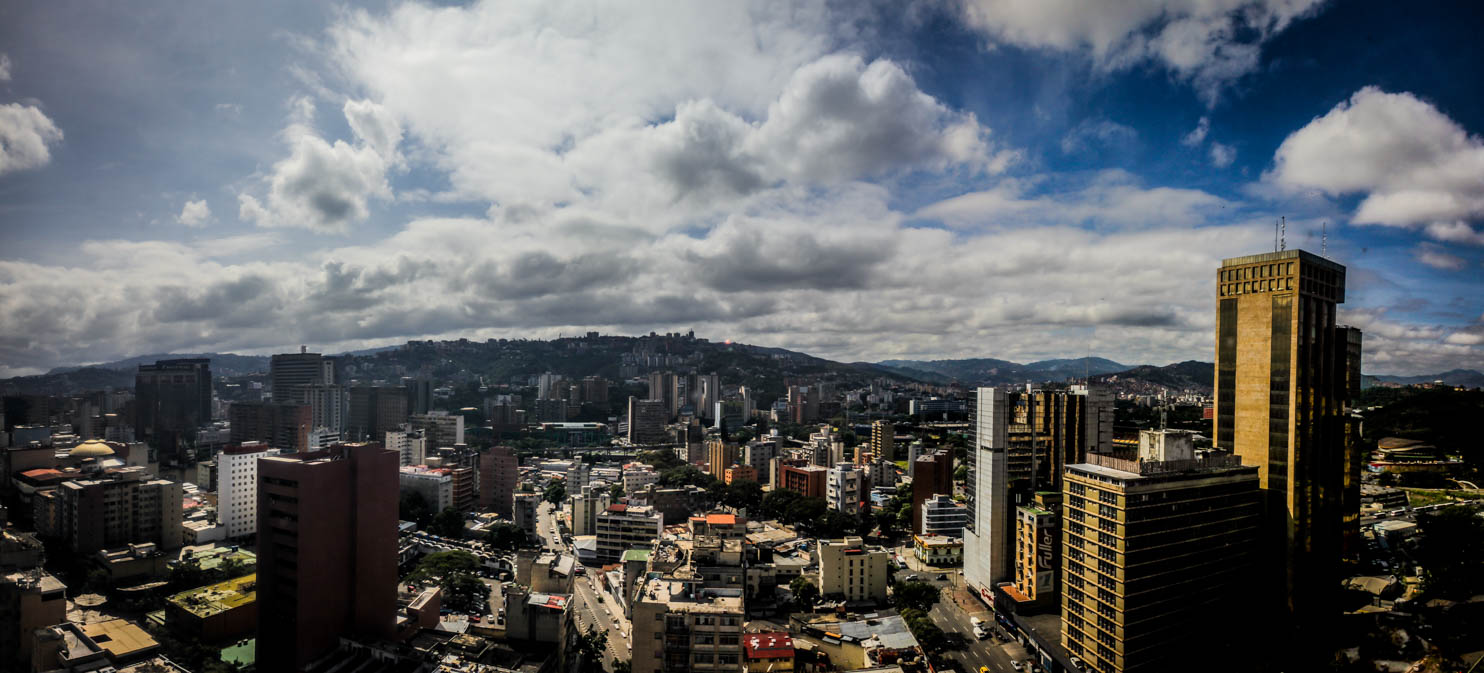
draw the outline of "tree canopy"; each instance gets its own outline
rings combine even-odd
[[[566,487],[564,481],[559,481],[553,480],[545,489],[543,493],[543,499],[547,502],[558,505],[566,498]]]
[[[479,559],[469,552],[458,550],[432,553],[422,559],[405,580],[412,583],[433,583],[441,588],[443,605],[453,610],[479,614],[487,614],[490,589],[478,576],[481,565]]]

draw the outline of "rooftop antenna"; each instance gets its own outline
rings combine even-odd
[[[1286,216],[1280,217],[1281,223],[1280,251],[1286,250]]]
[[[1321,256],[1327,256],[1327,220],[1322,222]]]
[[[1275,220],[1275,239],[1274,243],[1275,247],[1275,252],[1279,252],[1279,222]]]

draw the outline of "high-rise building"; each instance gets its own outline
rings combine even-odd
[[[653,507],[623,504],[610,504],[596,516],[594,533],[596,537],[598,560],[605,563],[616,563],[628,549],[652,549],[658,542],[662,533],[663,515]]]
[[[667,414],[664,401],[659,399],[641,400],[631,395],[628,406],[628,442],[637,445],[658,444],[665,443],[668,438],[665,428]]]
[[[873,456],[889,460],[895,460],[895,429],[894,424],[886,420],[872,421],[871,429],[870,450]]]
[[[255,534],[257,530],[258,460],[269,456],[269,446],[258,441],[223,448],[218,457],[218,522],[225,526],[227,538],[238,538]]]
[[[337,649],[341,636],[391,638],[395,632],[397,568],[397,499],[389,495],[398,491],[398,454],[374,444],[341,445],[322,452],[267,457],[259,462],[258,604],[257,665],[260,670],[302,671],[315,660]]]
[[[697,415],[708,418],[713,418],[716,404],[722,401],[722,392],[720,379],[718,373],[696,375],[696,390],[694,395]]]
[[[921,514],[923,504],[937,495],[945,494],[951,497],[954,492],[953,475],[954,470],[952,450],[940,448],[929,454],[919,456],[913,466],[912,490],[911,495],[912,511]],[[924,534],[921,516],[913,516],[913,533]]]
[[[306,348],[301,348],[301,353],[277,354],[271,356],[269,378],[273,399],[280,401],[295,401],[299,400],[298,387],[312,385],[332,385],[336,383],[334,359],[325,357],[318,353],[309,353]]]
[[[1214,446],[1240,456],[1245,464],[1256,467],[1265,510],[1259,543],[1269,556],[1258,566],[1275,574],[1262,580],[1284,598],[1294,625],[1306,626],[1329,623],[1338,593],[1346,532],[1358,525],[1358,510],[1345,510],[1359,481],[1359,460],[1349,434],[1348,401],[1354,395],[1360,361],[1360,332],[1336,325],[1336,305],[1344,302],[1346,269],[1340,264],[1304,251],[1290,250],[1226,259],[1217,273]]]
[[[430,450],[436,448],[449,447],[464,444],[464,416],[435,411],[427,414],[408,416],[407,423],[413,428],[422,430],[428,442]]]
[[[1030,601],[1045,603],[1056,595],[1058,579],[1060,572],[1061,542],[1059,533],[1061,492],[1042,491],[1036,494],[1034,501],[1018,507],[1016,515],[1015,562],[1015,587]]]
[[[1007,459],[1010,400],[1005,390],[998,388],[979,388],[970,413],[971,440],[968,449],[968,478],[966,487],[968,516],[964,530],[965,582],[987,603],[994,604],[993,590],[997,583],[1011,580],[1011,529],[1013,525],[1009,493],[1009,479]]]
[[[242,445],[251,442],[262,442],[273,448],[289,452],[306,451],[309,445],[309,434],[312,429],[312,411],[309,405],[303,404],[267,401],[263,402],[235,402],[229,407],[230,430],[230,443]]]
[[[719,436],[712,436],[706,440],[705,445],[707,456],[708,473],[719,479],[723,478],[726,468],[738,463],[740,456],[739,448],[736,444],[728,442]]]
[[[166,550],[180,548],[182,538],[182,488],[179,483],[162,479],[151,479],[145,467],[134,466],[92,471],[83,479],[63,482],[58,488],[60,512],[57,518],[59,533],[73,552],[89,554],[100,549],[139,543],[153,542]]]
[[[183,465],[195,464],[195,457],[186,451],[200,426],[211,422],[212,382],[209,358],[161,360],[152,365],[139,365],[135,383],[135,437],[158,450],[163,463]]]
[[[674,418],[677,407],[674,396],[675,376],[672,372],[651,372],[648,376],[648,395],[646,399],[660,401],[665,416],[660,425]]]
[[[860,506],[869,490],[865,473],[859,466],[849,462],[840,462],[826,471],[826,502],[831,509],[850,514],[859,512]]]
[[[346,436],[351,438],[376,440],[384,437],[385,433],[396,430],[409,421],[407,389],[399,387],[367,386],[354,386],[349,391],[350,403]]]
[[[557,385],[562,382],[564,377],[561,375],[550,372],[546,372],[537,377],[537,400],[553,399],[557,397]]]
[[[1062,642],[1071,654],[1080,657],[1089,673],[1119,673],[1173,670],[1196,660],[1219,662],[1222,670],[1252,670],[1234,663],[1242,651],[1223,649],[1250,632],[1251,620],[1243,617],[1254,593],[1255,541],[1260,515],[1257,468],[1228,453],[1196,458],[1189,437],[1165,436],[1158,431],[1144,431],[1139,461],[1094,454],[1067,469],[1063,487],[1062,610]]]
[[[532,400],[527,413],[527,422],[534,424],[541,423],[566,423],[569,415],[569,402],[564,399],[543,399]]]
[[[480,508],[510,519],[513,515],[513,498],[518,482],[519,460],[513,449],[509,446],[497,445],[479,455],[480,478],[479,483],[480,492],[479,503]]]
[[[426,438],[422,430],[403,425],[402,429],[385,432],[385,448],[398,452],[401,458],[400,462],[402,466],[406,466],[423,464],[428,451]]]
[[[325,428],[335,433],[342,433],[346,430],[349,402],[349,395],[343,386],[332,384],[310,384],[293,387],[291,397],[282,398],[281,401],[307,404],[311,410],[311,424],[313,428]],[[276,400],[281,398],[275,395]]]
[[[612,502],[610,491],[605,487],[596,487],[590,484],[569,480],[568,485],[570,489],[568,500],[571,519],[569,526],[574,536],[595,535],[597,515],[606,509]]]
[[[409,414],[427,414],[431,409],[433,397],[431,380],[426,378],[402,377],[402,385],[407,391],[408,402],[407,407]]]

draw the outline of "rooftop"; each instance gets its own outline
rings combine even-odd
[[[667,604],[671,612],[689,612],[740,613],[744,609],[740,590],[715,589],[702,588],[699,584],[662,577],[653,577],[645,582],[641,598],[642,602]]]
[[[705,520],[708,525],[736,525],[736,516],[732,514],[721,513],[705,514]]]
[[[256,598],[256,573],[219,583],[183,592],[170,598],[171,603],[201,618],[206,618],[255,602]]]
[[[781,632],[775,633],[754,633],[745,635],[742,643],[745,655],[749,658],[792,658],[795,653],[792,639],[789,634]]]
[[[621,562],[626,563],[633,561],[640,562],[647,562],[652,554],[652,550],[644,549],[632,549],[624,552],[621,558]]]
[[[125,619],[114,619],[96,623],[81,625],[82,632],[108,652],[111,658],[115,659],[131,657],[158,648],[159,644],[141,627]]]

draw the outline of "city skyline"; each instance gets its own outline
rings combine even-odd
[[[57,3],[7,9],[0,43],[0,226],[6,244],[0,258],[0,377],[158,352],[289,353],[305,342],[331,353],[429,338],[689,331],[844,361],[988,356],[1019,361],[1092,353],[1123,362],[1207,361],[1213,351],[1212,269],[1226,256],[1272,250],[1275,221],[1287,217],[1286,248],[1322,253],[1350,269],[1350,296],[1336,320],[1365,330],[1368,373],[1417,374],[1484,366],[1484,248],[1479,46],[1470,39],[1480,13],[1428,6],[1404,14],[1376,4],[1238,2],[1212,10],[1171,1],[1138,11],[968,2],[864,7],[696,5],[618,9],[487,3],[441,8],[395,3],[363,11],[309,3],[250,10],[180,6],[128,11]]]

